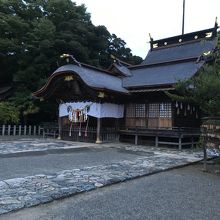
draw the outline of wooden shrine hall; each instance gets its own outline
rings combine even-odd
[[[61,57],[66,60],[67,64],[60,67],[50,76],[46,84],[39,90],[33,93],[34,96],[41,99],[46,99],[53,98],[59,101],[59,135],[63,139],[82,141],[92,141],[97,143],[116,140],[125,141],[132,141],[136,144],[152,143],[156,146],[162,144],[175,145],[181,149],[184,145],[194,146],[200,134],[200,120],[201,114],[197,106],[193,106],[191,103],[177,102],[170,99],[166,94],[167,91],[175,92],[174,87],[178,81],[188,79],[197,75],[203,67],[205,63],[213,61],[212,55],[215,51],[217,46],[217,23],[213,28],[208,29],[159,40],[150,40],[150,49],[144,61],[139,65],[133,66],[115,58],[113,64],[106,70],[101,69],[78,62],[70,55],[65,54]]]

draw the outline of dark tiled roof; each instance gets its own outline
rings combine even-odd
[[[205,52],[211,51],[212,50],[216,47],[217,39],[217,38],[212,39],[214,40],[206,40],[208,41],[203,40],[189,43],[181,44],[175,46],[164,48],[153,50],[148,52],[147,56],[143,62],[141,63],[144,64],[161,63],[176,60],[178,60],[190,58],[195,58],[200,56]]]
[[[84,82],[84,83],[93,88],[100,89],[104,89],[118,92],[127,93],[129,92],[124,88],[122,86],[122,81],[120,78],[113,76],[101,71],[97,71],[96,69],[90,68],[84,66],[80,66],[71,64],[69,64],[67,65],[62,66],[55,71],[52,76],[56,74],[56,73],[65,72],[73,73],[78,75]]]
[[[103,70],[76,62],[76,64],[70,64],[62,66],[55,71],[50,77],[46,85],[33,94],[36,96],[45,93],[52,83],[51,82],[54,78],[64,76],[67,72],[79,76],[85,84],[94,89],[100,89],[123,93],[130,93],[127,89],[134,90],[134,89],[139,90],[149,88],[167,88],[181,80],[188,79],[194,76],[199,70],[205,62],[199,59],[203,54],[205,52],[213,51],[216,47],[217,43],[217,25],[213,28],[191,33],[155,41],[151,40],[151,49],[142,64],[137,66],[132,66],[114,57],[114,63],[110,66],[109,70]]]
[[[123,79],[123,87],[127,88],[144,87],[150,87],[154,86],[167,85],[176,83],[180,80],[182,80],[190,78],[195,74],[204,63],[205,62],[196,63],[193,61],[189,62],[179,63],[165,64],[156,66],[152,66],[143,68],[132,69],[131,72],[132,72],[132,76],[131,77],[127,77]]]
[[[197,60],[206,52],[211,52],[216,48],[217,42],[217,25],[213,28],[186,34],[164,39],[158,40],[155,41],[151,40],[151,48],[145,59],[140,66],[129,67],[132,74],[132,76],[123,79],[123,86],[126,88],[132,88],[153,87],[176,84],[180,80],[188,79],[194,76],[205,62],[203,61],[198,63]]]
[[[120,65],[115,63],[114,66],[123,76],[131,76],[131,72],[126,66]]]

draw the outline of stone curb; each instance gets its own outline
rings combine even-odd
[[[168,156],[164,157],[158,155],[157,158],[141,157],[131,161],[124,161],[107,165],[103,165],[88,167],[81,169],[66,170],[47,175],[43,174],[21,178],[10,179],[2,181],[0,181],[0,214],[4,214],[9,212],[50,202],[54,200],[65,198],[76,194],[93,190],[102,187],[146,176],[184,166],[201,161],[201,156],[199,155],[190,158]]]

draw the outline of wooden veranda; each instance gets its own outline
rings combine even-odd
[[[176,146],[181,150],[183,146],[188,146],[195,147],[198,142],[200,134],[200,129],[198,128],[185,128],[177,127],[179,128],[172,127],[174,128],[164,129],[160,128],[160,129],[139,128],[135,128],[122,130],[119,131],[121,139],[122,139],[123,135],[129,136],[133,137],[133,142],[134,140],[135,145],[138,145],[139,141],[142,137],[150,137],[154,139],[154,143],[155,147],[159,147],[159,145],[171,145]]]

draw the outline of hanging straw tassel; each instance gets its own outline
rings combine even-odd
[[[177,109],[177,115],[181,114],[180,113],[180,111],[178,107]]]
[[[177,109],[178,107],[178,102],[176,100],[176,104],[175,105]]]
[[[187,110],[190,111],[190,105],[188,103],[187,108]]]

